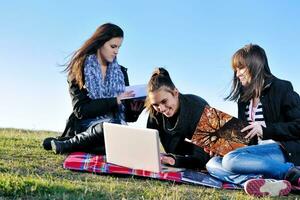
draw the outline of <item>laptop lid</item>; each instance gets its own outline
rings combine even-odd
[[[158,131],[154,129],[143,128],[139,128],[125,125],[115,124],[105,122],[103,125],[106,154],[106,158],[108,163],[110,163],[130,168],[136,169],[140,169],[149,171],[154,172],[160,172],[161,170],[160,158],[159,145],[159,138]]]

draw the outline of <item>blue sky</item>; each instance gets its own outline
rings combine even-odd
[[[125,31],[125,38],[118,57],[119,63],[127,67],[131,84],[139,84],[146,83],[155,67],[162,66],[168,69],[175,84],[182,93],[194,93],[204,98],[213,106],[233,115],[237,115],[236,105],[232,102],[224,102],[223,98],[228,94],[232,77],[232,71],[230,65],[231,57],[236,50],[249,43],[257,44],[263,47],[267,53],[271,70],[277,77],[291,81],[296,92],[300,93],[299,63],[300,53],[300,1],[293,0],[289,1],[260,0],[244,1],[202,1],[198,0],[176,1],[167,0],[135,1],[104,1],[54,0],[48,1],[29,0],[25,1],[2,1],[0,8],[0,64],[1,70],[0,89],[1,93],[0,104],[0,127],[7,127],[63,131],[66,120],[72,109],[66,81],[66,74],[60,72],[64,69],[60,65],[68,61],[67,57],[84,43],[101,23],[111,22],[120,26]]]

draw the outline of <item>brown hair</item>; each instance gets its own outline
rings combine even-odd
[[[150,92],[154,92],[159,90],[162,89],[167,90],[165,91],[171,92],[176,88],[172,80],[171,79],[167,70],[163,68],[156,68],[153,72],[151,77],[148,83],[147,88],[147,97],[145,103],[145,105],[146,109],[151,113],[149,114],[154,114],[155,111],[152,106],[149,100],[149,98],[148,96]]]
[[[120,37],[123,38],[124,36],[123,30],[118,26],[110,23],[106,23],[97,28],[93,35],[83,44],[81,48],[74,52],[65,70],[64,71],[68,72],[68,75],[71,81],[75,80],[75,82],[79,85],[80,89],[84,86],[83,74],[84,62],[87,56],[96,53],[98,49],[102,47],[105,43],[111,39],[116,37]]]
[[[264,49],[257,45],[249,44],[244,47],[238,50],[232,57],[232,67],[234,71],[233,77],[233,81],[231,91],[229,95],[224,100],[230,100],[237,101],[239,98],[242,102],[246,102],[255,97],[260,97],[264,84],[264,80],[268,77],[272,76],[268,63],[267,57]],[[239,68],[243,68],[243,66],[247,68],[251,77],[251,80],[248,86],[244,87],[241,84],[239,80],[236,76],[236,69]]]

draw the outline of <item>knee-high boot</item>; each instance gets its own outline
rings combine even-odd
[[[300,169],[297,167],[293,167],[289,169],[285,177],[285,180],[288,180],[292,185],[297,187],[300,188]]]
[[[64,141],[69,139],[72,137],[49,137],[45,138],[41,144],[42,147],[46,150],[52,150],[51,143],[52,140],[60,141]]]
[[[105,153],[104,150],[104,143],[103,126],[103,122],[92,126],[84,132],[77,134],[73,137],[67,140],[63,141],[52,140],[51,142],[52,150],[57,154],[61,154],[73,152],[78,151],[82,151],[92,153]]]

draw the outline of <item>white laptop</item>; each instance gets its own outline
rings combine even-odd
[[[103,125],[106,155],[107,162],[118,165],[134,169],[140,169],[153,172],[178,171],[183,170],[178,168],[162,166],[160,161],[159,138],[158,130],[145,128],[140,128],[124,125],[114,124],[105,122]]]

